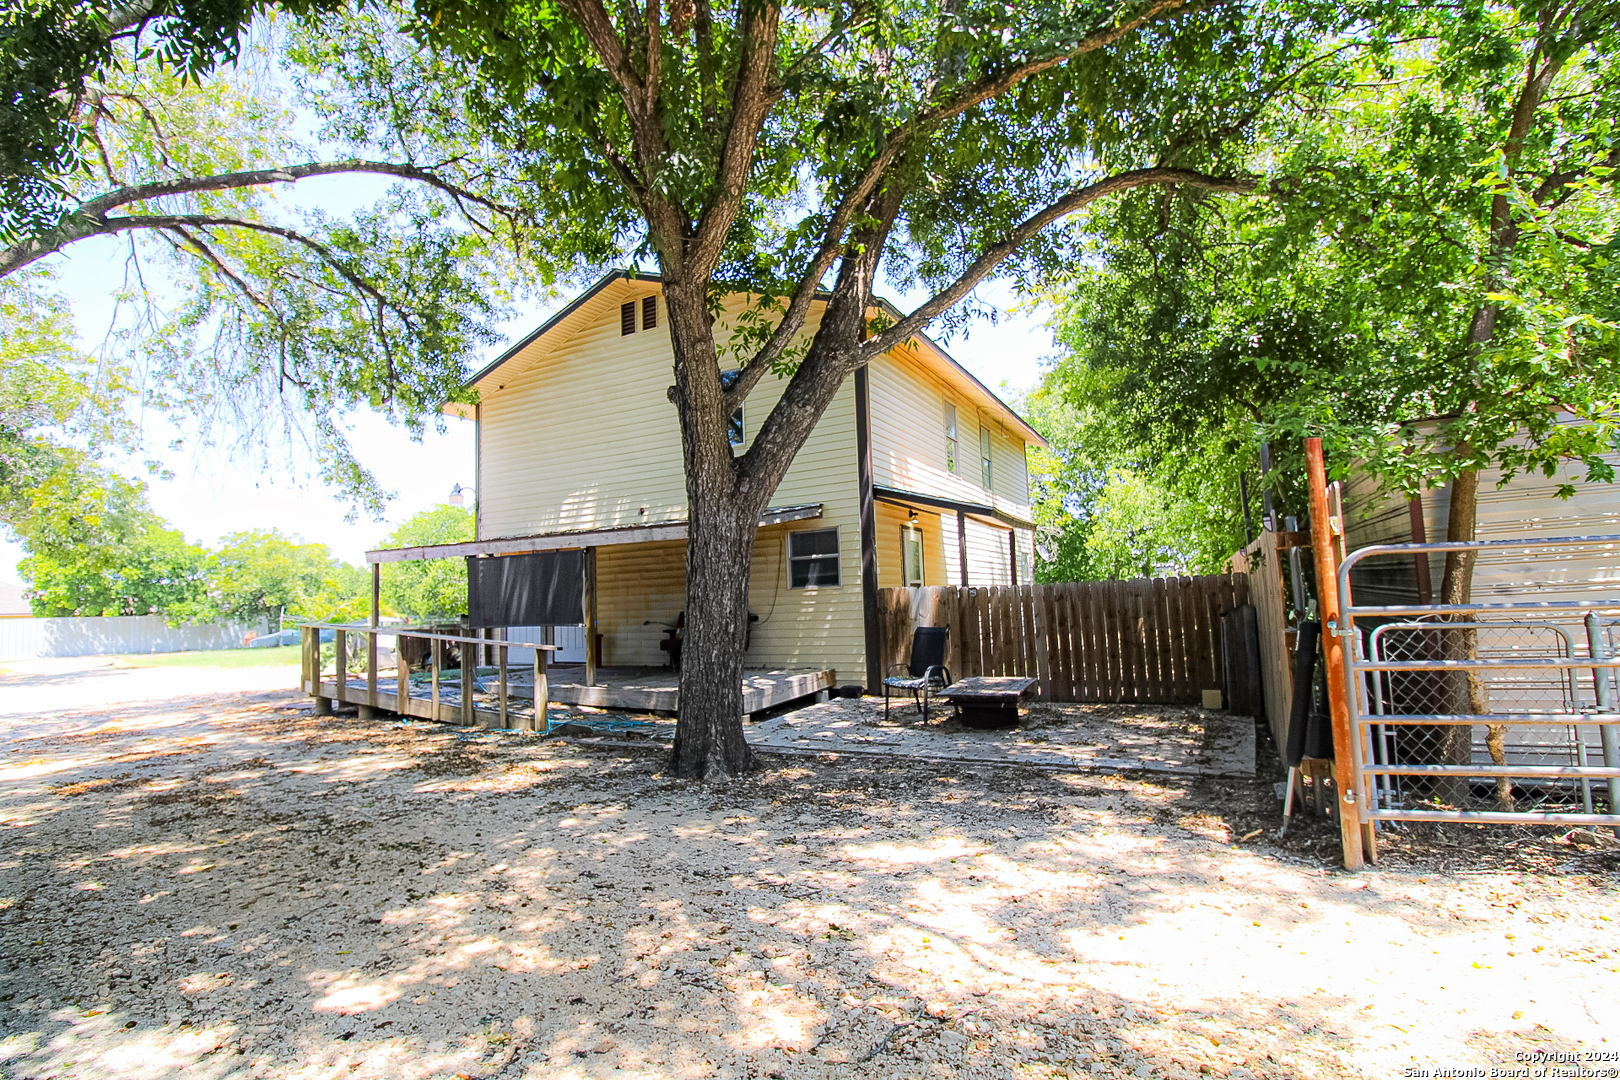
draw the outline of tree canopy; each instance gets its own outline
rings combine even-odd
[[[1568,460],[1584,463],[1588,481],[1609,481],[1620,419],[1620,304],[1614,258],[1620,214],[1616,198],[1616,9],[1610,4],[1504,4],[1467,1],[1393,12],[1384,35],[1353,33],[1322,67],[1315,93],[1288,98],[1261,116],[1256,141],[1273,164],[1264,199],[1210,199],[1203,208],[1169,195],[1111,204],[1091,216],[1092,256],[1061,291],[1058,323],[1066,351],[1045,390],[1078,412],[1101,410],[1127,444],[1232,448],[1250,469],[1258,441],[1269,440],[1286,465],[1305,434],[1323,435],[1338,471],[1358,460],[1395,489],[1411,492],[1492,466],[1552,474]],[[1271,475],[1279,500],[1301,515],[1287,467]],[[1472,528],[1473,505],[1451,516]]]
[[[459,617],[467,612],[468,595],[467,568],[461,559],[435,559],[419,561],[386,563],[381,566],[381,601],[388,611],[414,622],[426,622]],[[404,547],[461,542],[473,539],[476,516],[474,509],[442,504],[416,513],[381,542],[381,547]]]

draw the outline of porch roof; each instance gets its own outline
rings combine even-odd
[[[621,526],[601,529],[560,531],[516,537],[499,538],[443,544],[372,550],[365,553],[369,564],[487,555],[510,555],[555,550],[596,547],[609,545],[687,539],[688,521],[667,521],[652,524]],[[769,508],[759,521],[759,528],[799,520],[821,518],[824,504],[813,503]]]
[[[992,505],[960,501],[881,485],[873,485],[874,496],[877,501],[908,508],[917,507],[933,510],[955,512],[995,522],[1005,526],[1033,528],[1035,522],[1007,512]]]

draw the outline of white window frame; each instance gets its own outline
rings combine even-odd
[[[794,530],[786,535],[788,584],[790,589],[838,588],[842,586],[842,574],[841,561],[842,553],[840,529],[836,526],[830,528]],[[793,571],[796,564],[831,559],[836,580],[829,582],[814,582],[807,580],[802,584],[795,584]],[[795,537],[831,533],[834,537],[834,552],[799,556],[794,554]]]
[[[982,422],[979,429],[980,440],[981,470],[982,485],[987,491],[993,489],[993,461],[992,434],[990,428]]]
[[[925,534],[919,525],[911,523],[901,525],[901,565],[903,585],[907,587],[920,587],[925,585]]]
[[[944,404],[944,421],[946,448],[945,464],[947,471],[954,474],[958,472],[959,458],[958,438],[959,430],[959,418],[956,406],[947,400]]]

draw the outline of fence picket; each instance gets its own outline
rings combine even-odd
[[[907,662],[915,626],[945,626],[951,630],[946,661],[956,679],[982,675],[1036,678],[1041,700],[1196,704],[1202,691],[1224,685],[1219,663],[1220,616],[1248,601],[1246,576],[1236,574],[1123,581],[985,587],[934,586],[925,588],[879,590],[880,657],[885,675],[890,664]]]

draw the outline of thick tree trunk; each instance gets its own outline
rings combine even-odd
[[[687,591],[677,730],[669,766],[676,776],[713,781],[752,769],[753,761],[742,727],[742,683],[752,549],[758,518],[771,492],[756,492],[740,482],[726,431],[727,410],[719,376],[719,359],[704,286],[669,281],[664,293],[676,363],[674,396],[681,425],[688,506]]]
[[[687,555],[687,599],[680,685],[680,715],[670,761],[671,772],[682,777],[712,781],[753,769],[753,757],[746,740],[742,722],[742,691],[752,550],[758,514],[739,515],[734,499],[688,481],[688,495],[691,514]]]
[[[1446,540],[1451,541],[1470,541],[1476,538],[1478,471],[1470,469],[1460,472],[1451,485]],[[1424,730],[1430,750],[1423,759],[1431,763],[1460,765],[1472,762],[1472,727],[1464,725],[1440,725]],[[1438,690],[1437,711],[1455,714],[1471,714],[1481,712],[1477,679],[1467,672],[1449,672],[1435,680]],[[1445,605],[1465,605],[1471,603],[1471,587],[1476,555],[1473,551],[1447,552],[1438,602]],[[1473,659],[1477,654],[1477,634],[1470,629],[1441,631],[1441,658],[1448,660]],[[1442,777],[1422,786],[1424,791],[1442,803],[1459,807],[1467,800],[1467,781]],[[1470,621],[1472,616],[1454,616],[1451,621]]]

